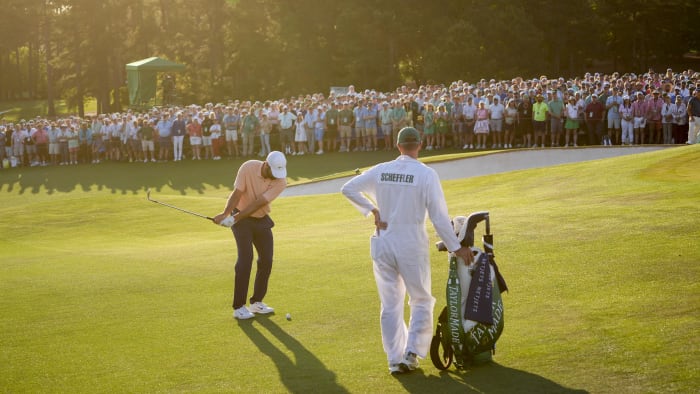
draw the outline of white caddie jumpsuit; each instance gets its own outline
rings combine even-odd
[[[376,205],[380,214],[380,219],[388,224],[386,229],[372,235],[370,242],[370,251],[373,262],[375,278],[381,303],[381,326],[383,346],[390,364],[401,362],[405,352],[410,351],[423,358],[427,356],[432,336],[434,299],[431,294],[431,273],[430,269],[428,235],[425,226],[426,212],[438,233],[450,252],[459,249],[460,245],[452,226],[438,175],[433,169],[406,155],[402,155],[393,161],[380,164],[350,180],[340,190],[363,215],[369,216]],[[404,321],[404,302],[406,290],[409,294],[410,320],[408,329]]]

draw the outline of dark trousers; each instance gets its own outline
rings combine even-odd
[[[266,294],[272,266],[273,254],[273,239],[272,228],[275,224],[269,216],[257,219],[250,217],[238,222],[231,228],[237,245],[238,256],[235,267],[234,296],[232,305],[235,310],[246,304],[253,259],[253,246],[258,254],[256,275],[253,294],[249,301],[251,303],[262,301]]]
[[[601,144],[602,140],[601,141],[603,126],[603,122],[600,120],[594,120],[590,119],[586,121],[587,131],[587,145],[597,145]]]

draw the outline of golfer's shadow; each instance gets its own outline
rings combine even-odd
[[[528,372],[507,367],[494,362],[463,371],[458,371],[452,368],[446,371],[440,371],[439,376],[427,375],[420,369],[404,375],[398,375],[397,377],[408,393],[432,392],[447,393],[550,393],[579,394],[587,393],[587,390],[568,388],[544,377]],[[427,358],[424,362],[431,362]]]
[[[347,389],[338,384],[335,374],[331,371],[296,339],[287,333],[274,322],[267,317],[258,315],[254,322],[239,322],[239,326],[242,330],[259,349],[273,361],[278,369],[281,380],[289,392],[295,393],[308,392],[312,390],[324,393],[350,393]],[[279,349],[258,329],[258,325],[263,327],[293,353],[293,359]],[[313,386],[309,385],[309,378],[313,378]]]

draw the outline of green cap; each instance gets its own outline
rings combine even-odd
[[[415,128],[411,127],[404,127],[399,131],[398,136],[398,144],[411,143],[416,143],[420,142],[420,134]]]

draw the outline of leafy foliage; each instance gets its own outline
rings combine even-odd
[[[331,86],[355,85],[360,88],[390,90],[408,81],[420,83],[543,75],[579,75],[585,71],[641,71],[648,67],[685,66],[682,55],[700,47],[693,23],[700,15],[695,2],[684,0],[651,0],[640,3],[627,0],[576,0],[562,3],[540,0],[453,0],[425,3],[414,0],[356,1],[190,0],[4,0],[4,21],[0,28],[0,99],[63,98],[82,113],[85,97],[96,97],[100,112],[122,109],[127,105],[125,63],[152,56],[160,56],[188,65],[186,72],[176,76],[179,103],[222,101],[228,98],[263,99],[326,91]]]

